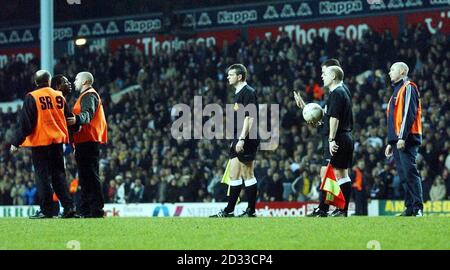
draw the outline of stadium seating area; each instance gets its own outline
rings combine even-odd
[[[136,47],[123,48],[114,53],[97,51],[79,50],[76,57],[63,57],[56,62],[55,73],[64,73],[72,82],[77,72],[84,70],[92,72],[96,80],[94,86],[102,95],[109,126],[109,143],[101,149],[101,178],[106,201],[119,203],[144,202],[184,202],[221,201],[225,199],[226,187],[220,182],[227,159],[228,142],[221,140],[185,140],[172,138],[170,129],[174,115],[173,106],[178,103],[193,104],[193,96],[203,96],[203,104],[213,103],[230,104],[233,91],[226,84],[226,67],[239,61],[247,66],[250,74],[248,82],[258,90],[260,104],[280,104],[280,145],[276,151],[259,151],[256,167],[260,201],[309,201],[318,199],[319,168],[322,150],[318,129],[306,126],[293,100],[292,90],[300,90],[308,102],[323,102],[323,96],[318,88],[322,84],[320,76],[320,63],[328,58],[339,58],[346,75],[345,81],[352,93],[355,118],[354,137],[356,141],[355,164],[363,173],[363,185],[360,193],[367,198],[380,199],[403,199],[403,190],[391,161],[384,158],[386,132],[385,109],[391,93],[387,73],[391,64],[401,59],[410,66],[410,78],[419,85],[422,100],[424,134],[418,165],[423,178],[425,200],[450,199],[450,103],[447,95],[450,91],[450,83],[446,78],[450,66],[449,37],[437,34],[432,36],[420,26],[408,26],[396,39],[388,32],[381,34],[369,31],[362,41],[349,41],[333,36],[326,42],[318,37],[312,45],[298,46],[285,35],[277,40],[257,40],[249,42],[241,39],[220,49],[202,44],[188,46],[172,53],[161,51],[155,58],[147,59]],[[11,156],[7,142],[16,127],[16,113],[1,111],[0,116],[0,137],[1,145],[0,168],[0,205],[36,204],[36,192],[31,161],[28,149]],[[0,69],[0,102],[23,97],[32,87],[31,75],[39,68],[36,63],[10,62],[4,69]],[[143,89],[127,95],[118,103],[112,102],[111,95],[126,87],[139,84]],[[67,182],[76,179],[76,166],[73,154],[67,148]]]

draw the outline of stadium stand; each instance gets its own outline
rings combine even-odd
[[[106,202],[199,202],[224,201],[226,189],[220,182],[227,156],[227,143],[220,140],[175,140],[170,135],[170,128],[174,117],[173,106],[178,103],[192,104],[194,95],[203,95],[203,104],[218,103],[223,105],[230,102],[232,91],[226,87],[225,70],[231,63],[242,62],[249,68],[251,84],[261,92],[259,104],[280,104],[280,144],[276,152],[260,151],[256,166],[256,176],[259,181],[259,201],[302,201],[317,200],[318,174],[321,151],[321,144],[317,129],[307,127],[293,101],[292,90],[301,90],[308,102],[323,102],[323,96],[320,92],[320,62],[327,58],[335,57],[340,60],[346,75],[345,81],[353,95],[356,146],[355,166],[363,172],[362,189],[354,192],[363,192],[368,199],[403,199],[403,191],[391,161],[386,161],[383,148],[386,136],[385,109],[390,93],[387,72],[394,59],[403,59],[411,69],[410,76],[420,87],[424,120],[424,135],[418,165],[424,181],[424,200],[450,199],[450,101],[448,97],[450,85],[445,74],[450,74],[450,37],[440,34],[430,35],[422,25],[409,25],[396,39],[387,31],[381,34],[369,30],[361,41],[350,41],[336,37],[335,46],[328,46],[319,36],[311,45],[299,46],[285,36],[277,40],[269,38],[250,42],[243,38],[220,49],[203,44],[189,45],[170,53],[162,50],[151,60],[144,57],[141,51],[134,47],[124,47],[114,53],[82,50],[74,57],[65,56],[57,60],[54,74],[63,73],[72,81],[78,71],[89,70],[96,79],[95,85],[102,98],[109,125],[110,142],[101,150],[101,179]],[[10,111],[0,111],[0,139],[1,143],[0,170],[0,205],[34,204],[36,193],[30,155],[25,151],[13,156],[9,152],[7,142],[16,126],[17,114]],[[23,63],[19,61],[10,61],[0,72],[0,101],[8,101],[23,97],[32,87],[31,75],[38,69],[38,62]],[[67,181],[71,182],[77,177],[74,157],[69,146],[66,150]],[[137,85],[141,89],[124,95],[117,104],[111,96],[125,88]]]

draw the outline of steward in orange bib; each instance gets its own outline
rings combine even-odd
[[[389,158],[393,154],[400,180],[403,184],[405,191],[405,211],[400,215],[405,216],[423,216],[423,208],[422,181],[417,168],[416,159],[418,148],[422,140],[422,135],[421,108],[420,97],[417,85],[407,79],[409,68],[404,62],[396,62],[391,67],[389,75],[393,84],[394,91],[387,108],[388,144],[385,151],[385,155]]]
[[[78,131],[73,134],[73,140],[75,144],[75,157],[78,165],[79,183],[81,191],[80,216],[87,217],[95,218],[104,216],[104,201],[99,176],[100,145],[107,143],[107,125],[102,103],[101,99],[99,95],[92,86],[94,79],[92,74],[88,72],[81,72],[77,74],[74,84],[75,84],[75,90],[81,93],[75,104],[73,109],[76,119],[76,126]]]
[[[68,109],[65,99],[61,93],[49,87],[50,85],[51,76],[49,72],[44,70],[38,70],[35,75],[35,82],[37,89],[27,94],[25,97],[20,117],[19,127],[11,143],[11,152],[15,152],[20,147],[31,147],[33,165],[35,169],[36,179],[40,208],[38,212],[29,218],[53,218],[52,210],[53,206],[52,196],[54,190],[61,203],[64,208],[64,211],[61,217],[66,218],[75,217],[74,203],[69,194],[67,184],[65,180],[65,170],[63,152],[63,144],[69,142],[68,129],[67,125],[75,123],[75,119]]]

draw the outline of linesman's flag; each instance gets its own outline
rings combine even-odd
[[[345,208],[345,201],[346,203],[344,196],[340,187],[336,180],[336,178],[334,174],[333,167],[329,164],[328,164],[324,178],[321,183],[320,190],[322,190],[326,192],[325,203],[330,204],[328,205],[333,205],[341,209]]]
[[[227,197],[230,196],[230,190],[231,186],[229,184],[230,178],[229,178],[231,166],[231,162],[232,161],[228,160],[224,174],[222,178],[221,183],[228,185],[227,193]],[[240,198],[238,197],[237,203],[241,202],[240,201]]]

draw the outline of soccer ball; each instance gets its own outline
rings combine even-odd
[[[302,113],[304,118],[306,122],[317,122],[321,120],[323,116],[323,111],[321,107],[321,106],[316,103],[308,103],[303,109]]]

